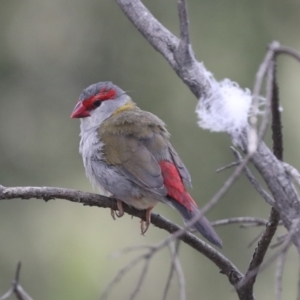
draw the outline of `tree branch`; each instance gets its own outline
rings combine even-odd
[[[4,300],[9,299],[11,295],[15,294],[15,295],[18,300],[33,300],[24,290],[20,284],[19,282],[20,278],[21,262],[18,262],[15,274],[15,277],[12,283],[12,288],[11,286],[10,290],[0,297],[0,300]]]
[[[193,58],[189,66],[181,65],[179,60],[175,58],[174,54],[179,44],[179,40],[162,25],[153,16],[139,0],[116,0],[125,14],[156,50],[160,52],[167,60],[173,69],[178,75],[187,85],[195,95],[197,99],[202,98],[212,93],[212,87],[208,79],[208,72],[203,65]],[[281,162],[276,159],[276,158],[263,141],[259,142],[257,151],[253,154],[251,149],[247,160],[247,156],[244,161],[245,165],[250,158],[264,179],[274,198],[276,210],[280,212],[281,218],[285,227],[289,230],[293,220],[295,220],[300,213],[300,203],[298,195],[294,187]],[[279,43],[273,43],[270,50],[267,55],[265,64],[259,71],[259,78],[263,79],[266,73],[272,57],[276,54],[278,49],[282,50]],[[250,137],[249,136],[246,129],[239,137],[238,143],[244,151],[248,150]],[[293,241],[300,254],[300,230],[293,235]],[[261,85],[257,79],[254,91],[254,98],[258,99]],[[252,128],[256,127],[256,122],[252,120]],[[236,170],[236,174],[238,168],[242,168],[241,164]],[[233,175],[232,182],[236,179]],[[219,195],[214,195],[218,199]]]
[[[70,189],[45,187],[11,187],[7,188],[5,187],[0,190],[0,200],[15,199],[15,198],[28,199],[34,198],[37,199],[42,199],[46,201],[56,199],[62,199],[89,206],[94,206],[116,210],[117,210],[117,205],[115,199],[110,198],[96,194],[78,191]],[[231,282],[235,282],[235,278],[240,278],[243,276],[233,263],[219,252],[189,232],[185,232],[178,238],[208,258],[220,269],[223,274],[226,274]],[[151,223],[157,227],[165,230],[172,234],[182,229],[181,227],[171,222],[165,218],[157,214],[151,213]],[[123,207],[125,212],[132,216],[134,216],[145,220],[145,211],[135,209],[124,204]]]
[[[191,47],[189,53],[191,55],[189,66],[184,65],[186,60],[175,57],[180,43],[179,39],[175,36],[159,22],[143,4],[140,0],[116,0],[120,7],[128,18],[141,33],[145,38],[168,62],[177,74],[187,85],[196,96],[198,98],[209,93],[210,88],[210,84],[207,79],[205,72],[207,72],[203,66],[197,62],[197,61],[194,57]]]
[[[268,221],[267,220],[255,217],[233,217],[235,218],[231,218],[220,220],[216,220],[218,221],[211,222],[211,225],[215,227],[217,226],[221,226],[233,224],[250,224],[256,226],[264,226],[266,225]]]

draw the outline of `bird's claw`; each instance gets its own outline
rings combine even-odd
[[[147,231],[151,222],[151,212],[153,208],[154,207],[150,207],[146,209],[146,212],[145,221],[143,220],[141,220],[141,234],[144,235]]]
[[[151,223],[146,222],[148,221],[141,220],[141,235],[145,236],[144,235],[148,229],[150,224]]]
[[[124,211],[122,202],[121,200],[117,200],[117,206],[118,212],[112,209],[111,210],[111,215],[114,221],[116,218],[115,219],[116,215],[119,219],[120,218],[124,215]]]

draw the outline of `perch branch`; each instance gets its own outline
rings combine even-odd
[[[29,199],[33,198],[38,199],[42,199],[46,201],[54,199],[62,199],[89,206],[95,206],[117,210],[116,200],[103,196],[91,193],[83,192],[69,189],[45,187],[15,187],[14,187],[0,189],[0,200],[14,199],[18,198],[25,199]],[[233,265],[231,261],[229,260],[219,252],[189,232],[185,232],[182,228],[163,217],[157,214],[152,213],[151,218],[151,223],[157,227],[165,230],[174,235],[163,241],[161,248],[167,245],[175,236],[196,250],[201,253],[216,264],[224,274],[226,274],[231,281],[236,277],[240,278],[242,275],[237,268]],[[145,212],[135,209],[124,204],[124,211],[130,215],[145,220]],[[178,234],[179,231],[182,234]]]

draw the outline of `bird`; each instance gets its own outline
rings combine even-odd
[[[127,93],[112,82],[106,81],[93,84],[84,89],[80,95],[77,103],[72,111],[71,118],[80,118],[80,140],[79,151],[82,156],[86,174],[93,186],[98,189],[100,194],[117,199],[117,210],[116,214],[119,218],[124,215],[123,202],[137,209],[146,211],[145,222],[141,221],[141,233],[144,234],[147,230],[151,221],[151,211],[157,203],[162,202],[176,209],[186,222],[190,220],[197,214],[201,214],[196,203],[188,192],[185,186],[191,186],[191,179],[190,174],[170,142],[170,135],[164,122],[154,114],[140,109]],[[192,226],[199,232],[211,243],[222,248],[222,241],[204,215]]]

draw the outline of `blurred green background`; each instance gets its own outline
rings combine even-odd
[[[85,174],[78,148],[79,121],[68,118],[83,88],[94,82],[111,80],[127,91],[140,107],[156,114],[166,122],[172,135],[172,142],[191,173],[194,189],[190,192],[201,207],[212,197],[232,171],[216,174],[214,170],[233,161],[228,135],[204,131],[198,127],[195,112],[196,99],[163,59],[144,39],[123,14],[115,1],[93,0],[15,0],[2,2],[0,13],[0,86],[1,92],[0,107],[0,184],[8,186],[28,185],[39,186],[57,186],[92,191]],[[118,270],[138,253],[111,258],[111,253],[125,247],[143,244],[156,244],[168,234],[151,226],[145,237],[140,235],[139,220],[127,216],[113,222],[109,210],[87,207],[61,200],[45,202],[38,200],[13,200],[0,202],[0,296],[8,289],[18,260],[22,260],[21,284],[34,299],[98,299],[101,292]],[[197,56],[218,79],[230,78],[244,87],[252,88],[256,71],[266,51],[266,45],[275,39],[286,45],[299,50],[300,0],[209,1],[205,0],[189,0],[189,7],[192,42]],[[225,276],[206,258],[183,244],[180,248],[180,258],[186,277],[187,299],[238,299]],[[300,66],[291,59],[284,57],[279,60],[278,74],[283,108],[285,160],[299,169],[298,153],[300,148],[299,129]],[[240,178],[215,209],[207,215],[212,220],[237,216],[256,216],[268,218],[269,208],[253,189],[245,178]],[[217,229],[224,242],[223,252],[244,272],[252,256],[255,247],[246,248],[250,241],[260,233],[260,228],[241,229],[233,225]],[[170,265],[169,253],[165,250],[159,253],[152,262],[146,281],[138,299],[161,299]],[[178,21],[175,0],[143,1],[157,18],[173,32],[178,34]],[[284,276],[284,299],[292,299],[296,297],[297,268],[298,262],[296,253],[293,249],[288,258]],[[258,299],[274,299],[274,264],[259,275],[255,290]],[[121,281],[108,299],[128,299],[141,270],[141,266]],[[155,211],[182,225],[182,221],[177,212],[163,205],[157,205]],[[169,299],[179,299],[177,281],[173,279]]]

